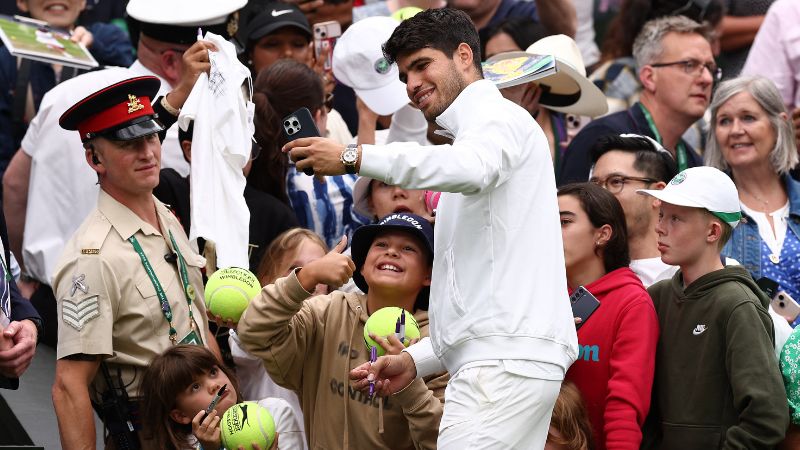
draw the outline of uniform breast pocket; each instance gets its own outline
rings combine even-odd
[[[140,312],[142,321],[150,324],[151,330],[155,335],[164,336],[169,335],[169,326],[162,310],[161,302],[157,294],[155,286],[149,277],[146,275],[137,282],[136,287],[139,297],[134,299],[136,304],[130,305],[132,313]],[[169,273],[159,267],[155,267],[156,274],[165,294],[170,291],[173,283],[177,282],[177,278],[175,274]]]

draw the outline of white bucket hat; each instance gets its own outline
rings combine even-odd
[[[649,190],[641,189],[636,191],[637,193],[654,197],[666,203],[675,205],[705,209],[727,223],[733,228],[737,226],[742,217],[739,198],[737,188],[729,176],[714,167],[702,166],[687,169],[677,174],[667,185],[663,190]]]
[[[358,214],[366,218],[373,219],[376,217],[369,205],[370,184],[374,180],[371,178],[359,176],[353,186],[353,210]]]
[[[371,110],[380,115],[391,115],[409,102],[406,90],[406,85],[399,80],[399,71],[396,64],[390,64],[383,54],[382,45],[388,40],[399,23],[397,20],[387,17],[370,17],[359,21],[350,26],[339,39],[334,47],[332,67],[335,79],[352,88]]]
[[[535,81],[540,85],[547,87],[538,102],[549,109],[565,113],[594,117],[602,115],[608,112],[608,104],[605,96],[599,88],[586,77],[586,71],[579,48],[573,39],[563,34],[546,36],[526,48],[525,53],[540,55],[553,55],[556,60],[557,73]]]

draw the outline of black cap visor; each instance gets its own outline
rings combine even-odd
[[[164,131],[165,127],[157,120],[156,116],[145,116],[131,122],[127,122],[121,126],[111,128],[95,133],[95,136],[100,136],[110,140],[119,141],[129,141]]]

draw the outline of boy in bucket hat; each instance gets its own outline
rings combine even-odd
[[[664,263],[681,267],[673,278],[656,283],[648,289],[657,311],[661,333],[658,344],[652,406],[644,431],[643,448],[679,449],[708,448],[772,448],[783,439],[788,420],[787,402],[773,350],[774,333],[772,321],[767,311],[769,300],[742,266],[725,267],[720,258],[720,251],[741,219],[738,194],[732,179],[711,166],[686,169],[674,177],[663,190],[638,190],[640,194],[649,195],[662,201],[657,226],[659,252]]]
[[[414,382],[401,392],[390,397],[373,397],[349,387],[348,372],[370,356],[363,342],[364,325],[370,314],[384,307],[400,307],[412,313],[420,328],[421,336],[429,336],[427,305],[433,256],[433,228],[424,218],[413,214],[397,213],[385,217],[377,224],[363,226],[354,232],[352,246],[352,260],[341,252],[347,247],[343,238],[333,251],[269,285],[250,304],[238,324],[239,339],[247,351],[261,358],[269,374],[277,384],[297,392],[301,401],[310,448],[435,449],[447,374],[442,373]],[[316,284],[341,285],[352,277],[365,294],[347,293],[337,290],[326,295],[310,298]],[[399,354],[403,347],[395,336],[375,340],[390,354]]]

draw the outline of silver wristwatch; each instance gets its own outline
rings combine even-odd
[[[341,152],[340,160],[345,166],[346,173],[351,174],[356,173],[356,168],[358,160],[358,148],[357,144],[348,144],[345,149]]]

